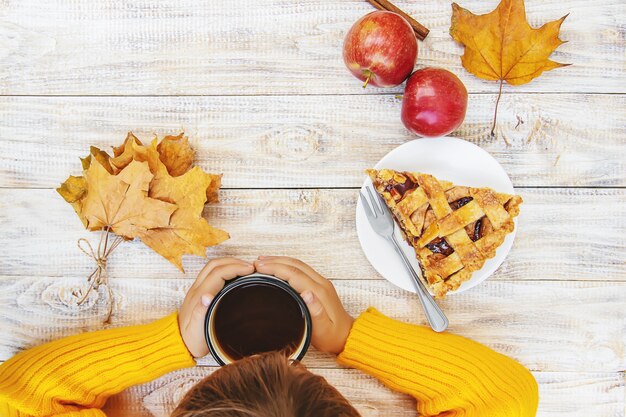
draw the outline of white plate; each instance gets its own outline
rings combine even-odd
[[[459,185],[479,187],[489,187],[501,193],[514,194],[512,182],[500,164],[488,153],[472,143],[457,138],[443,137],[442,138],[418,139],[406,143],[391,151],[378,162],[374,168],[429,173],[442,180],[447,180]],[[407,291],[415,292],[413,284],[401,261],[390,244],[373,231],[366,217],[359,197],[356,210],[356,223],[357,233],[363,250],[370,263],[382,276],[395,285]],[[457,290],[449,293],[459,293],[475,286],[487,279],[502,263],[512,247],[517,228],[517,224],[515,230],[506,237],[502,245],[497,249],[496,256],[486,261],[481,269],[474,272],[470,280],[463,283]],[[420,270],[413,248],[402,239],[400,230],[396,224],[397,240],[419,275]],[[362,189],[372,182],[367,178]]]

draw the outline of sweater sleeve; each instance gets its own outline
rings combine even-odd
[[[0,366],[0,415],[10,417],[50,416],[77,417],[104,417],[105,413],[101,410],[109,396],[116,394],[130,386],[146,382],[177,369],[194,366],[195,362],[185,346],[179,331],[178,318],[176,313],[149,324],[110,329],[76,335],[55,341],[21,352]]]
[[[538,405],[538,389],[536,381],[530,372],[517,362],[482,345],[460,336],[447,333],[437,333],[426,327],[406,324],[391,319],[370,307],[355,321],[344,350],[337,358],[341,364],[359,369],[379,379],[390,388],[410,395],[417,399],[417,410],[420,416],[473,417],[535,417]]]

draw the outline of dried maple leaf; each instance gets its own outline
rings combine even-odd
[[[119,172],[127,166],[133,160],[138,149],[144,146],[143,145],[140,140],[133,135],[132,132],[129,132],[124,142],[121,146],[117,147],[113,147],[114,157],[110,158],[109,162],[113,169],[115,173]]]
[[[81,213],[87,221],[88,229],[92,231],[106,229],[126,238],[133,238],[149,229],[168,226],[173,212],[178,208],[173,204],[148,197],[149,184],[153,178],[147,163],[133,161],[117,175],[112,175],[98,162],[93,160],[85,174],[85,178],[87,185],[87,194],[82,203],[82,209]]]
[[[222,175],[214,174],[207,174],[211,179],[210,183],[206,190],[207,203],[214,203],[219,201],[218,195],[218,191],[221,186],[221,179]]]
[[[82,200],[85,196],[87,192],[87,183],[84,177],[69,176],[67,180],[58,188],[56,190],[67,202],[71,204],[84,226],[87,227],[88,223],[82,213],[82,207],[83,205]]]
[[[92,157],[96,159],[109,173],[113,174],[114,170],[110,163],[110,158],[109,154],[105,152],[94,146],[90,146],[90,154],[84,158],[80,158],[82,164],[83,170],[87,170],[91,163]]]
[[[166,172],[157,174],[151,184],[150,189],[150,197],[176,204],[178,208],[173,214],[168,226],[145,231],[139,236],[144,243],[163,256],[182,270],[182,255],[188,253],[205,257],[206,247],[218,244],[229,238],[228,232],[212,227],[201,215],[206,201],[206,191],[213,181],[212,175],[204,172],[198,167],[194,167],[181,176],[173,177]]]
[[[141,144],[141,142],[132,132],[128,132],[126,138],[122,144],[123,145],[121,145],[117,147],[113,146],[112,149],[113,149],[114,157],[117,157],[121,155],[125,149],[127,142],[131,140],[138,144]]]
[[[158,145],[157,148],[161,160],[166,167],[169,173],[174,177],[182,175],[189,170],[193,162],[195,154],[188,142],[188,138],[184,136],[184,132],[176,136],[165,136]]]
[[[464,54],[461,58],[463,66],[477,77],[488,80],[499,80],[500,84],[492,129],[493,136],[496,123],[497,109],[502,90],[503,80],[512,85],[521,85],[529,82],[545,71],[569,65],[555,62],[548,59],[552,52],[564,42],[558,37],[561,24],[567,16],[545,24],[538,29],[534,29],[527,23],[524,0],[502,0],[494,11],[481,15],[476,15],[454,3],[452,5],[453,11],[451,21],[450,33],[453,39],[465,46]]]
[[[87,184],[83,176],[71,176],[55,190],[69,203],[71,204],[83,224],[87,227],[87,221],[82,213],[82,199],[87,195]],[[105,152],[94,146],[90,146],[90,154],[83,158],[80,158],[83,170],[88,170],[91,164],[92,158],[96,159],[109,173],[113,174],[113,168],[109,162],[110,156]]]

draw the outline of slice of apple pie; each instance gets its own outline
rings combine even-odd
[[[521,196],[498,193],[489,188],[476,188],[456,185],[447,181],[439,180],[432,175],[421,173],[401,172],[385,169],[379,171],[375,170],[367,170],[377,192],[382,196],[399,225],[407,242],[414,247],[425,280],[439,299],[449,291],[456,289],[471,277],[473,272],[482,268],[486,260],[495,256],[496,249],[503,243],[506,235],[514,230],[513,218],[519,214],[519,206],[522,202]]]

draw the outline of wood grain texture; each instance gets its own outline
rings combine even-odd
[[[206,207],[204,215],[210,223],[229,232],[232,239],[207,251],[209,257],[230,256],[253,259],[259,255],[280,254],[301,258],[329,277],[340,279],[380,279],[363,254],[356,233],[354,220],[357,190],[222,190],[220,203]],[[525,202],[521,209],[515,246],[492,279],[523,280],[626,280],[625,238],[626,234],[626,189],[532,189],[520,190]],[[30,276],[88,276],[93,266],[92,261],[76,247],[78,238],[87,237],[97,244],[98,234],[87,232],[72,209],[54,190],[14,189],[0,189],[0,248],[0,274]],[[109,259],[109,270],[112,277],[148,278],[152,279],[193,277],[206,261],[202,257],[184,257],[185,275],[139,241],[123,243]]]
[[[80,172],[79,157],[86,155],[90,144],[107,149],[122,142],[128,130],[132,130],[145,140],[150,140],[156,132],[162,136],[186,130],[197,152],[197,164],[208,171],[224,173],[223,182],[225,188],[328,187],[358,187],[364,180],[363,170],[372,166],[391,150],[416,137],[406,130],[400,120],[401,102],[393,96],[361,96],[207,97],[0,97],[0,187],[55,187],[70,174]],[[503,96],[500,104],[498,139],[490,136],[495,95],[472,95],[465,123],[453,135],[475,143],[493,155],[503,166],[516,186],[626,186],[626,95],[520,94]]]
[[[625,391],[625,384],[620,373],[567,373],[533,373],[540,386],[540,403],[537,417],[623,417],[623,398]],[[105,409],[110,417],[168,417],[185,392],[204,377],[210,374],[214,369],[197,367],[172,373],[153,382],[132,388],[110,399]],[[391,391],[376,380],[355,370],[343,370],[310,368],[312,372],[323,376],[347,398],[364,417],[415,417],[415,400],[409,396]]]
[[[355,20],[374,9],[362,0],[340,1],[327,0],[315,1],[263,0],[238,1],[182,0],[141,0],[123,4],[113,0],[91,2],[22,0],[0,2],[0,94],[145,95],[314,94],[362,93],[361,83],[349,74],[342,60],[343,37]],[[626,43],[623,22],[626,18],[626,9],[622,0],[596,2],[547,0],[526,2],[529,22],[536,27],[570,13],[561,30],[561,37],[569,42],[561,46],[553,56],[556,61],[574,64],[566,68],[548,72],[529,84],[514,88],[506,87],[505,94],[516,92],[626,92]],[[432,30],[426,41],[420,44],[418,65],[449,68],[460,76],[470,91],[495,92],[498,85],[477,79],[462,69],[459,58],[463,50],[448,34],[451,12],[450,2],[434,0],[411,2],[404,0],[397,4]],[[464,1],[462,5],[477,13],[484,13],[494,8],[497,2],[472,1]],[[379,93],[378,89],[368,88],[366,93]]]
[[[622,312],[626,295],[626,283],[556,282],[521,282],[489,280],[475,289],[447,298],[439,303],[451,322],[450,331],[474,339],[518,360],[530,369],[538,371],[615,372],[626,370],[626,318]],[[6,360],[20,350],[76,333],[101,329],[107,312],[105,290],[90,294],[87,302],[80,306],[75,305],[80,290],[84,288],[84,277],[61,278],[49,277],[34,278],[5,276],[0,279],[0,329],[4,335],[0,343],[0,360]],[[113,326],[145,323],[176,311],[193,280],[169,279],[160,280],[119,278],[111,281],[115,299],[112,321]],[[427,324],[420,306],[414,295],[396,288],[383,280],[335,280],[334,284],[347,310],[355,317],[371,305],[397,320],[419,324]],[[336,367],[333,357],[311,349],[304,361],[308,366],[329,368]],[[201,365],[216,365],[210,357],[200,360]]]

